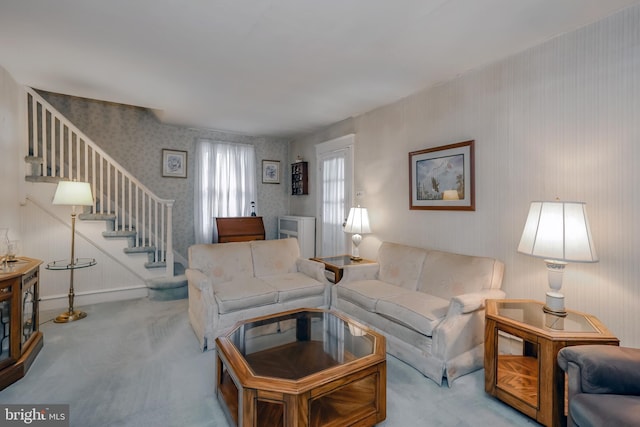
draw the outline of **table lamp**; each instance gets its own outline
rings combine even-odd
[[[358,261],[362,259],[359,255],[359,251],[358,247],[362,240],[361,234],[367,233],[371,233],[369,221],[368,213],[366,208],[362,208],[358,205],[357,207],[351,207],[344,229],[345,233],[353,233],[352,240],[354,245],[353,252],[351,259],[355,261]]]
[[[563,294],[560,292],[564,269],[568,262],[597,262],[598,260],[590,230],[585,203],[577,202],[546,201],[542,202],[536,201],[531,203],[528,216],[518,248],[518,252],[544,259],[547,266],[549,286],[550,290],[546,294],[545,312],[558,316],[566,316]]]
[[[76,260],[75,253],[75,234],[76,206],[93,206],[93,199],[90,185],[88,182],[66,181],[59,181],[52,203],[54,205],[72,205],[71,222],[71,242],[70,263],[69,267],[70,273],[69,304],[68,311],[59,315],[53,322],[64,323],[74,321],[86,317],[86,313],[74,310],[74,272]]]

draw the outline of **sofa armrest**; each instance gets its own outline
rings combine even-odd
[[[341,279],[341,283],[345,283],[350,282],[364,280],[372,280],[377,279],[378,274],[379,270],[379,263],[369,263],[367,264],[353,265],[345,266],[343,270],[343,274]]]
[[[485,301],[488,299],[501,299],[505,298],[506,294],[505,292],[499,289],[486,289],[479,292],[464,294],[453,297],[450,301],[450,303],[447,316],[451,316],[468,313],[483,309],[485,308]]]
[[[484,326],[485,316],[484,309],[486,299],[498,299],[506,297],[504,291],[497,289],[484,289],[478,292],[459,295],[451,299],[446,316],[433,330],[432,353],[437,357],[443,360],[451,360],[460,355],[467,353],[484,343]]]
[[[576,393],[640,395],[640,349],[613,346],[609,345],[581,345],[566,347],[560,350],[557,358],[559,366],[570,375],[569,382],[571,389],[572,383],[576,389],[570,391],[570,395]],[[572,381],[571,374],[575,372],[577,381]]]
[[[188,284],[193,286],[201,291],[205,291],[212,288],[212,283],[211,279],[207,276],[200,270],[191,268],[187,268],[185,272],[188,282]]]
[[[324,274],[324,264],[320,262],[315,261],[303,258],[298,258],[296,261],[296,265],[297,271],[317,280],[322,283],[326,283],[328,282]]]

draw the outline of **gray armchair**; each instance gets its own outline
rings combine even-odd
[[[558,364],[568,375],[568,390],[569,408],[567,422],[568,426],[586,427],[591,426],[640,426],[640,349],[601,345],[583,345],[562,348],[558,354]]]

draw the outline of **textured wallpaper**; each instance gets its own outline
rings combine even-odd
[[[161,198],[176,200],[173,211],[174,245],[176,252],[186,258],[188,247],[194,243],[194,175],[194,142],[199,138],[255,145],[256,157],[258,190],[257,213],[263,217],[267,238],[275,238],[277,233],[277,216],[288,214],[288,141],[284,139],[242,135],[210,130],[167,125],[160,122],[150,110],[142,108],[39,91],[41,95],[117,162]],[[187,151],[188,172],[186,178],[161,177],[162,148]],[[261,164],[263,159],[281,161],[281,184],[261,184]]]
[[[355,188],[364,194],[357,202],[368,208],[373,232],[364,236],[359,252],[365,258],[374,258],[381,240],[470,254],[493,256],[505,262],[506,269],[503,287],[508,297],[544,300],[547,287],[547,273],[543,261],[516,252],[531,201],[560,199],[586,202],[595,246],[601,260],[597,263],[570,263],[564,274],[563,287],[567,308],[594,314],[628,346],[640,347],[640,224],[637,213],[640,208],[640,8],[640,4],[482,68],[468,72],[455,79],[430,88],[293,142],[290,155],[312,155],[315,144],[355,131]],[[408,152],[472,139],[475,141],[476,212],[409,210]],[[302,214],[315,212],[315,198],[309,198],[307,206],[292,200],[292,212],[304,207]]]

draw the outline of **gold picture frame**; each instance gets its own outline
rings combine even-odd
[[[474,176],[475,172],[474,157],[474,140],[461,142],[417,151],[409,152],[409,172],[410,210],[460,210],[475,211],[475,187]]]

